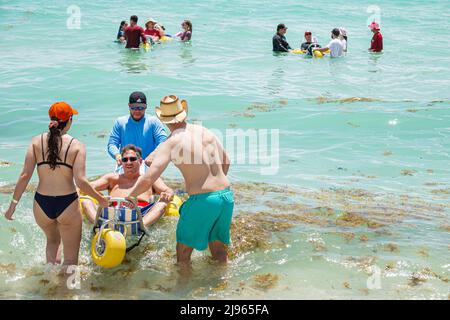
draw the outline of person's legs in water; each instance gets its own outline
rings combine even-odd
[[[143,219],[144,226],[146,227],[153,224],[159,220],[164,214],[167,206],[167,203],[163,202],[156,202],[150,209],[147,213],[142,213],[144,214]]]
[[[217,240],[209,243],[209,248],[213,259],[220,263],[221,264],[226,264],[227,262],[227,253],[225,244]]]
[[[179,276],[178,279],[177,284],[183,286],[187,284],[190,278],[192,273],[191,262],[191,256],[194,249],[190,247],[181,243],[177,243],[176,247],[178,272]]]
[[[33,211],[36,222],[40,228],[44,231],[47,239],[46,248],[46,263],[57,264],[61,263],[61,257],[60,248],[61,238],[58,227],[57,221],[49,218],[47,216],[39,206],[35,200],[33,206]]]
[[[64,260],[63,264],[66,266],[73,265],[78,265],[78,258],[81,239],[81,234],[82,220],[78,201],[75,201],[70,205],[65,210],[57,219],[59,231],[61,236],[63,245],[64,253]]]

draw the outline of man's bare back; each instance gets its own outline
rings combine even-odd
[[[198,194],[221,190],[230,186],[229,179],[225,176],[228,170],[227,157],[222,147],[216,137],[207,128],[187,123],[185,127],[177,129],[171,134],[166,142],[170,148],[171,160],[181,172],[184,178],[186,185],[186,190],[189,195]]]

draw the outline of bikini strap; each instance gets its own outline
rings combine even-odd
[[[68,152],[72,142],[74,140],[73,136],[72,139],[70,141],[68,146],[66,150],[64,161],[64,163],[66,163]]]
[[[41,134],[41,141],[42,157],[42,162],[46,161],[45,160],[44,146],[43,143],[43,134]]]

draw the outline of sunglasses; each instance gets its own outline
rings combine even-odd
[[[132,162],[134,162],[138,160],[138,158],[136,157],[124,157],[123,159],[122,157],[122,162],[126,162],[125,163],[129,161]]]
[[[137,111],[135,110],[141,111],[146,109],[148,107],[140,106],[134,106],[129,108],[132,109],[130,110]]]

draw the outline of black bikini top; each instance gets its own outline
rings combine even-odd
[[[68,152],[72,142],[74,139],[73,137],[70,141],[65,154],[64,161],[65,162],[56,162],[57,165],[62,165],[67,167],[71,169],[73,169],[73,166],[66,163]],[[50,162],[48,161],[44,161],[45,157],[44,151],[43,140],[43,134],[41,135],[41,139],[42,157],[43,161],[37,163],[37,167],[38,166],[45,164],[50,164]]]

